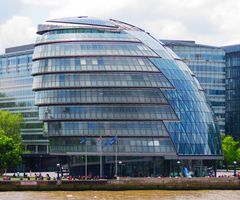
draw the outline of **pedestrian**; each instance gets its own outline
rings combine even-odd
[[[47,180],[51,180],[51,178],[49,174],[46,174]]]

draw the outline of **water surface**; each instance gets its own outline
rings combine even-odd
[[[240,200],[240,190],[209,190],[187,191],[177,191],[155,190],[133,190],[131,191],[70,191],[40,192],[0,192],[0,200],[56,200],[54,199],[63,200],[119,200],[123,200],[127,199],[132,200],[175,200]]]

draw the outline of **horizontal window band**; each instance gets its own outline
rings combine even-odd
[[[99,39],[100,40],[91,40],[87,39],[83,40],[78,39],[74,40],[58,40],[42,42],[35,43],[34,47],[39,46],[41,46],[46,44],[63,43],[73,43],[75,42],[80,43],[85,43],[83,42],[88,43],[88,42],[91,43],[91,42],[98,43],[135,43],[140,44],[138,43],[142,44],[142,42],[140,41],[134,40],[136,41],[130,40],[104,40],[104,37],[103,40]]]
[[[156,157],[163,156],[161,157],[169,156],[173,156],[177,157],[177,156],[174,149],[174,152],[152,152],[146,153],[138,152],[140,153],[134,152],[118,152],[118,156],[142,156],[140,157],[147,156],[152,156],[150,157],[158,156]],[[85,151],[83,152],[72,152],[69,151],[65,152],[50,152],[49,151],[50,155],[86,155]],[[102,152],[102,156],[114,156],[117,154],[114,152]],[[88,152],[88,156],[99,156],[99,151],[95,151],[97,152]],[[195,156],[194,154],[193,156]]]
[[[147,136],[147,139],[170,139],[170,136],[148,136],[150,135],[142,136],[144,135],[140,136],[137,135],[133,136],[129,136],[113,135],[108,135],[110,136],[102,135],[97,135],[93,136],[92,134],[90,137],[90,135],[68,136],[60,135],[62,136],[48,136],[52,138],[65,139],[66,137],[69,138],[74,138],[78,139],[87,138],[85,139],[90,138],[96,138],[96,139],[100,136],[104,139],[110,139],[114,136],[118,136],[116,137],[120,139],[129,138],[134,138],[139,139],[137,138],[142,138],[146,139]]]
[[[163,89],[175,90],[175,88],[173,87],[167,87],[169,86],[163,87],[156,86],[148,87],[133,87],[129,86],[131,87],[124,86],[120,87],[120,86],[115,87],[111,86],[107,86],[105,87],[101,86],[97,87],[96,86],[92,87],[94,86],[84,87],[78,87],[74,86],[76,87],[56,87],[40,88],[34,88],[31,90],[36,91],[51,90],[67,89],[80,89],[84,88],[88,89],[90,88],[97,89],[104,88],[102,89],[107,88],[120,88],[124,89],[128,88],[135,89],[133,88],[139,89],[149,88],[148,89],[154,88]]]
[[[145,73],[156,74],[158,73],[163,74],[159,71],[138,71],[128,70],[130,71],[122,70],[79,70],[81,71],[77,70],[73,70],[71,71],[54,71],[46,72],[32,73],[32,76],[42,75],[49,74],[67,74],[71,73],[69,74],[82,73],[96,73],[94,72],[101,73],[105,73],[103,74],[112,73],[119,73],[117,72],[125,73],[129,73],[133,72],[140,73]]]
[[[162,58],[159,56],[154,56],[138,55],[121,55],[117,54],[111,55],[102,54],[98,54],[92,55],[94,54],[89,55],[89,54],[82,55],[76,54],[77,55],[72,55],[56,56],[48,56],[40,57],[32,59],[33,62],[37,60],[42,60],[52,58],[68,58],[85,57],[127,57],[131,58],[132,56],[132,58],[136,57],[136,58],[140,57],[147,58]]]
[[[71,119],[65,118],[67,119],[44,119],[40,121],[47,122],[57,122],[61,121],[59,122],[67,121],[65,122],[69,121],[86,122],[86,121],[91,122],[99,122],[103,121],[108,122],[115,122],[120,121],[118,122],[126,121],[126,119],[127,118],[121,119],[90,119],[92,118],[86,119]],[[150,122],[155,121],[153,122],[159,121],[159,122],[163,121],[170,122],[180,122],[180,120],[178,119],[153,119],[155,120],[151,119],[137,119],[133,118],[131,119],[127,119],[129,121],[139,122],[143,122],[147,121]]]
[[[153,103],[145,102],[147,103],[137,102],[101,102],[103,103],[96,102],[86,103],[78,102],[80,103],[76,102],[77,103],[71,102],[66,103],[60,102],[62,103],[51,103],[45,104],[47,103],[39,103],[34,105],[38,105],[39,107],[43,106],[47,106],[51,105],[52,106],[57,105],[55,106],[64,105],[122,105],[126,104],[127,105],[132,105],[130,104],[135,105],[171,105],[167,102],[159,103]]]

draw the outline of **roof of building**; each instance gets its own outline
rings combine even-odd
[[[113,19],[100,19],[92,17],[84,16],[78,16],[76,17],[71,17],[48,20],[44,23],[40,24],[38,27],[38,31],[37,33],[41,34],[48,31],[52,30],[56,30],[70,28],[74,28],[78,27],[81,28],[93,28],[106,30],[110,31],[131,30],[138,30],[145,31],[140,28],[130,24],[120,21]]]
[[[64,23],[81,24],[86,24],[90,25],[103,26],[116,27],[116,23],[115,25],[112,21],[108,20],[106,20],[94,18],[90,18],[86,16],[80,16],[78,17],[72,17],[62,18],[50,20],[46,21],[49,22],[53,22]]]
[[[238,44],[234,45],[224,46],[224,49],[226,53],[228,53],[239,52],[240,50],[240,44]]]
[[[14,47],[6,48],[5,51],[6,54],[18,52],[22,51],[33,50],[34,48],[34,44],[28,44],[26,45],[16,46]]]
[[[164,43],[166,45],[178,45],[183,46],[198,47],[214,48],[223,48],[221,47],[213,46],[209,45],[199,44],[194,41],[190,40],[168,40],[160,39],[160,41]]]

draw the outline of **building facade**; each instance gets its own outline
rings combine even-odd
[[[158,174],[164,174],[169,175],[176,165],[176,160],[192,160],[197,166],[199,161],[220,159],[222,154],[219,135],[213,118],[213,114],[207,102],[202,89],[195,76],[185,63],[168,48],[141,29],[132,25],[115,20],[103,20],[84,17],[75,17],[51,20],[39,25],[38,30],[39,36],[35,44],[33,59],[33,89],[35,93],[35,103],[39,108],[39,119],[44,122],[50,143],[49,148],[50,154],[61,156],[68,156],[68,165],[78,173],[82,173],[83,166],[88,160],[88,173],[97,174],[111,176],[117,173],[117,164],[119,160],[124,163],[122,175],[135,176]]]
[[[233,46],[229,46],[225,47],[226,57],[226,132],[228,135],[232,135],[236,140],[240,141],[240,45],[231,45]]]
[[[207,97],[215,114],[215,115],[221,134],[225,135],[225,73],[225,59],[224,57],[225,53],[223,48],[205,45],[197,44],[193,41],[169,40],[162,40],[163,43],[174,51],[188,66],[193,72],[195,74]]]
[[[48,152],[48,138],[44,135],[43,130],[43,123],[39,119],[38,107],[34,105],[34,93],[32,90],[33,79],[31,75],[32,69],[32,57],[34,46],[33,44],[14,47],[5,49],[5,54],[0,55],[0,110],[7,110],[13,113],[22,113],[24,119],[25,125],[21,131],[24,151],[23,156],[23,161],[21,166],[19,166],[18,170],[27,171],[31,170],[34,171],[38,171],[45,170],[49,169],[46,162],[50,162]]]
[[[1,110],[8,110],[14,113],[22,113],[26,124],[22,132],[22,136],[25,152],[34,153],[42,152],[47,153],[47,146],[48,140],[43,135],[43,130],[42,132],[43,125],[38,119],[38,108],[34,104],[34,93],[32,90],[32,79],[31,75],[32,67],[32,63],[33,45],[28,45],[17,48],[12,48],[6,49],[6,53],[0,56],[0,95],[1,93],[0,102],[0,106]]]

